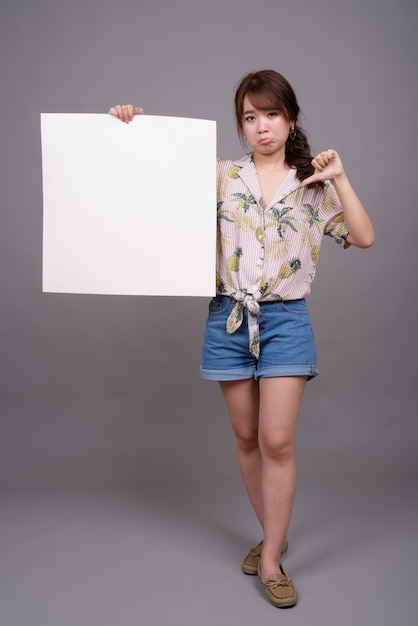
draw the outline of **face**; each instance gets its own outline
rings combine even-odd
[[[265,111],[254,108],[247,96],[245,96],[244,101],[243,111],[242,130],[248,143],[256,154],[265,155],[277,154],[285,152],[285,145],[292,125],[280,111],[274,109]]]

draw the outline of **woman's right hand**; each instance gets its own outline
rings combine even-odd
[[[132,122],[134,115],[140,115],[144,114],[144,110],[140,107],[135,107],[130,104],[125,105],[117,105],[109,109],[108,113],[126,123]]]

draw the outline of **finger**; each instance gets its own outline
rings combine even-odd
[[[122,106],[120,105],[115,105],[109,109],[109,113],[114,116],[123,121],[123,115]]]
[[[144,113],[144,109],[140,107],[135,107],[134,112],[135,115],[143,115]]]
[[[122,118],[125,123],[129,123],[133,119],[134,113],[133,106],[129,104],[127,105],[122,105],[121,108],[122,114]]]
[[[122,107],[121,105],[117,105],[113,108],[115,108],[117,115],[118,118],[123,121],[123,114]]]
[[[332,149],[328,149],[326,152],[327,158],[330,160],[334,160],[338,155],[336,151]]]
[[[320,153],[317,157],[319,161],[322,165],[324,167],[337,158],[337,154],[335,150],[330,149]]]
[[[323,160],[317,157],[315,157],[311,162],[312,166],[318,171],[322,171],[323,169],[326,165]]]
[[[333,151],[331,150],[326,150],[328,151],[323,151],[317,154],[311,162],[314,167],[319,169],[327,166],[332,158],[334,158]]]
[[[329,163],[330,160],[328,154],[325,152],[323,152],[316,158],[317,162],[320,167],[326,167]]]

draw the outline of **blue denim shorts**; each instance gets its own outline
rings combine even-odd
[[[264,377],[291,376],[307,376],[309,380],[319,374],[316,362],[316,348],[308,310],[304,299],[270,302],[260,302],[259,320],[260,340],[260,354],[258,359],[251,354],[249,347],[248,318],[248,310],[244,307],[244,317],[241,327],[235,332],[229,335],[226,330],[227,320],[236,302],[233,298],[218,295],[210,301],[203,348],[203,354],[200,375],[203,379],[219,381],[225,381]]]

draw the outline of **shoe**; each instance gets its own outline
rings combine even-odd
[[[258,577],[260,582],[264,587],[268,598],[274,606],[281,608],[291,607],[295,605],[297,601],[297,592],[293,585],[291,580],[281,565],[279,566],[280,572],[277,573],[270,576],[265,581],[262,577],[259,563],[258,570]]]
[[[263,540],[258,545],[252,548],[243,561],[242,565],[242,569],[243,573],[250,575],[257,575],[258,570],[258,566],[261,556]],[[281,557],[285,556],[287,552],[288,548],[288,543],[285,538],[281,550]]]

